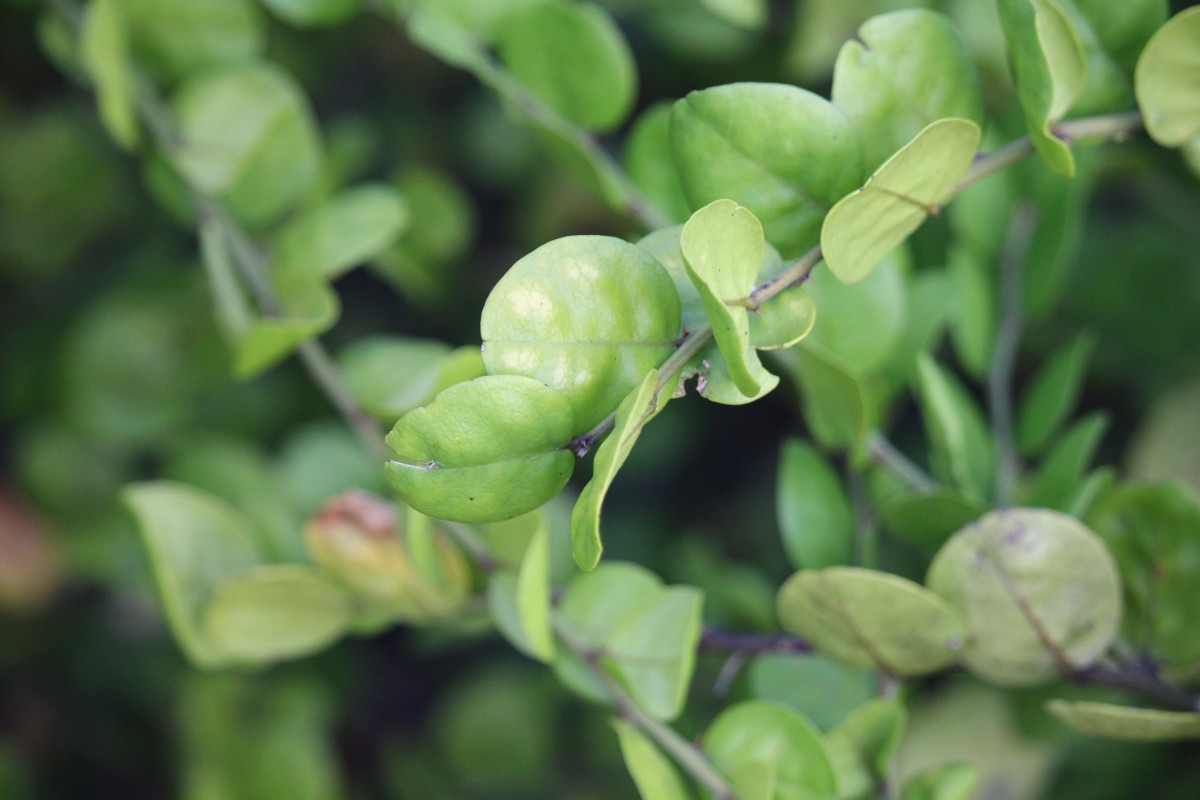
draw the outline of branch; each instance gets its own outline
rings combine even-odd
[[[1082,686],[1100,686],[1114,689],[1147,700],[1167,709],[1191,712],[1200,712],[1200,699],[1178,687],[1163,680],[1152,672],[1132,670],[1128,668],[1121,669],[1098,665],[1086,668],[1074,670],[1068,677],[1074,684]]]
[[[938,482],[906,456],[885,436],[879,431],[874,431],[867,437],[867,456],[870,461],[887,469],[912,489],[920,493],[928,493],[938,486]]]
[[[756,655],[770,653],[809,654],[814,649],[807,641],[789,634],[744,632],[724,630],[706,626],[702,629],[699,645],[699,652],[706,653],[733,652]]]

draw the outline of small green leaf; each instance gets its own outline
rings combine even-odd
[[[941,119],[926,126],[907,144],[883,163],[862,188],[843,197],[828,213],[821,228],[821,246],[826,263],[834,274],[845,283],[856,283],[867,277],[887,254],[900,244],[932,213],[936,213],[966,173],[979,146],[981,131],[976,123],[963,119]]]
[[[200,612],[219,584],[259,564],[256,537],[248,520],[215,496],[186,485],[168,482],[133,484],[125,489],[122,497],[137,519],[165,616],[178,643],[190,661],[199,668],[215,668],[227,665],[231,660],[225,650],[210,638],[200,624]]]
[[[237,215],[251,225],[260,226],[273,221],[292,207],[314,186],[320,174],[322,154],[318,131],[305,97],[292,77],[278,68],[266,63],[250,63],[205,73],[186,82],[175,94],[172,104],[178,127],[179,143],[172,151],[173,162],[190,184],[203,193],[224,200]]]
[[[384,470],[393,487],[408,504],[431,517],[467,522],[488,522],[511,518],[541,506],[563,487],[573,471],[574,455],[564,447],[571,437],[572,417],[569,404],[560,393],[532,379],[516,376],[487,376],[446,388],[430,404],[404,415],[387,437],[387,443],[400,457],[387,463]]]
[[[559,614],[583,640],[596,649],[603,647],[621,621],[657,597],[662,590],[662,583],[655,574],[638,565],[618,562],[605,562],[592,571],[576,575],[566,584],[558,609]],[[606,701],[609,695],[573,653],[568,648],[558,648],[553,665],[555,672],[565,684],[586,697]]]
[[[972,764],[963,762],[952,762],[927,769],[910,778],[905,784],[901,792],[901,800],[970,800],[978,780],[978,771]]]
[[[233,374],[244,379],[255,376],[287,357],[299,345],[333,327],[340,313],[340,304],[337,296],[325,283],[304,278],[293,279],[279,278],[275,286],[280,306],[279,315],[255,318],[245,330],[233,337],[234,355]]]
[[[150,67],[169,82],[224,66],[250,61],[261,52],[265,43],[264,27],[256,4],[247,0],[119,0],[129,25],[135,50],[147,61]]]
[[[673,221],[682,222],[688,218],[690,211],[683,189],[678,171],[671,157],[670,128],[671,106],[663,101],[648,107],[635,121],[628,134],[622,156],[622,163],[636,185]]]
[[[618,239],[602,236],[571,236],[549,242],[518,261],[496,285],[485,304],[481,320],[484,362],[490,374],[526,374],[565,394],[574,412],[574,436],[588,431],[610,413],[646,376],[672,353],[680,328],[679,298],[667,271],[647,251]]]
[[[324,27],[340,24],[350,19],[361,10],[361,0],[261,0],[276,16],[290,24],[301,28]]]
[[[844,362],[815,345],[804,342],[794,352],[793,371],[802,389],[802,405],[805,419],[818,442],[825,447],[845,447],[859,441],[866,435],[868,426],[868,401],[865,388],[858,378]]]
[[[1074,159],[1069,146],[1054,135],[1053,128],[1067,114],[1087,81],[1087,59],[1082,45],[1068,17],[1054,0],[998,0],[999,17],[1007,44],[1009,64],[1031,137],[1038,152],[1052,171],[1070,177],[1075,171]]]
[[[1135,91],[1148,133],[1158,143],[1168,147],[1193,146],[1200,135],[1200,8],[1188,8],[1173,17],[1151,37],[1138,61],[1135,74]]]
[[[408,211],[402,198],[395,189],[384,185],[364,185],[347,190],[290,220],[279,233],[275,243],[274,254],[276,268],[294,274],[333,280],[353,267],[373,259],[397,240],[407,223]]]
[[[1090,463],[1110,423],[1108,415],[1098,412],[1082,419],[1065,432],[1054,446],[1050,449],[1037,470],[1028,497],[1028,505],[1048,508],[1069,513],[1084,480],[1082,475]]]
[[[969,496],[979,499],[988,496],[991,487],[993,464],[992,441],[981,413],[964,389],[925,352],[918,357],[919,383],[919,398],[923,421],[931,439],[935,463],[943,464],[950,477],[960,489]]]
[[[776,350],[790,348],[812,332],[817,318],[817,306],[809,292],[802,287],[797,286],[788,288],[760,306],[758,312],[749,316],[749,329],[750,345],[757,350]]]
[[[274,564],[261,566],[227,579],[217,586],[202,609],[201,624],[207,636],[231,658],[244,663],[261,664],[303,656],[322,650],[343,635],[351,618],[350,596],[318,569],[301,564]]]
[[[843,663],[856,668],[877,668],[897,676],[912,676],[936,671],[951,665],[959,658],[966,634],[962,620],[957,612],[941,598],[917,584],[894,575],[860,568],[836,567],[823,570],[804,570],[793,575],[780,590],[778,607],[781,624],[786,629],[809,640],[814,646]]]
[[[592,570],[599,561],[603,548],[600,532],[600,514],[604,500],[615,476],[634,446],[645,424],[662,409],[666,402],[657,387],[658,370],[651,370],[638,388],[631,392],[618,408],[613,429],[597,451],[591,480],[580,494],[572,513],[571,522],[572,551],[577,564],[584,570]]]
[[[766,25],[768,16],[767,0],[701,0],[702,4],[714,14],[733,25],[750,30],[760,30]]]
[[[408,17],[408,33],[413,42],[450,65],[476,73],[487,73],[491,66],[487,51],[477,36],[454,20],[441,13],[439,9],[417,9]]]
[[[859,28],[857,37],[848,40],[839,52],[834,70],[831,101],[859,131],[863,139],[865,164],[870,168],[879,166],[934,120],[955,117],[982,123],[983,111],[982,95],[974,59],[950,20],[942,14],[924,9],[908,9],[872,17]]]
[[[126,20],[118,0],[94,0],[86,5],[80,38],[81,58],[96,85],[100,118],[114,139],[125,149],[132,149],[137,143],[139,136],[135,98],[134,74],[129,59],[129,36]]]
[[[1047,710],[1065,724],[1085,734],[1122,741],[1171,741],[1200,739],[1200,713],[1129,707],[1097,702],[1079,701],[1051,700],[1046,705]]]
[[[840,724],[827,733],[826,747],[838,779],[839,798],[867,797],[887,774],[889,761],[902,735],[906,716],[903,705],[895,700],[877,698],[868,701],[856,709]]]
[[[551,592],[549,564],[548,530],[544,525],[529,543],[516,580],[516,605],[522,631],[533,655],[543,662],[552,661],[555,651],[555,642],[551,622]]]
[[[731,778],[739,797],[788,800],[833,800],[837,795],[836,778],[827,752],[819,733],[808,720],[784,706],[761,701],[749,701],[732,706],[720,714],[704,735],[704,749],[720,771]],[[759,789],[753,794],[742,791],[745,778],[764,771],[773,773],[774,779],[765,783],[774,789],[762,792],[761,774],[751,782]]]
[[[701,302],[726,366],[737,388],[746,396],[756,396],[762,391],[762,367],[750,346],[748,311],[748,299],[763,259],[764,243],[761,225],[751,212],[729,200],[718,200],[695,212],[684,227],[680,237],[680,246],[687,272],[700,296]]]
[[[572,122],[590,130],[609,130],[625,119],[636,97],[636,69],[631,52],[619,28],[602,8],[591,4],[556,2],[544,2],[515,10],[502,18],[497,34],[497,48],[503,64],[537,97]]]
[[[1018,446],[1024,454],[1038,452],[1069,415],[1078,398],[1086,371],[1086,366],[1095,345],[1095,338],[1084,333],[1068,345],[1057,350],[1035,377],[1030,387],[1022,397],[1018,410],[1016,434]]]
[[[776,491],[776,510],[785,550],[793,567],[817,569],[847,563],[850,558],[856,528],[853,512],[838,475],[815,449],[795,438],[784,442],[781,452]]]
[[[648,738],[633,726],[618,718],[612,718],[611,723],[618,736],[621,750],[626,766],[634,781],[642,800],[688,800],[691,796],[687,791],[675,767]]]
[[[358,339],[338,355],[347,386],[365,411],[380,418],[394,420],[411,410],[433,399],[439,389],[438,382],[452,351],[449,346],[439,341],[389,336],[374,336]],[[479,370],[466,376],[467,381],[484,374],[476,347],[471,349]]]
[[[808,342],[819,347],[852,367],[860,375],[870,375],[884,368],[895,353],[909,325],[913,323],[906,298],[908,281],[903,249],[899,250],[883,260],[868,277],[852,285],[841,282],[828,270],[816,270],[805,285],[820,313]]]
[[[825,99],[795,86],[759,83],[737,83],[697,91],[676,102],[671,117],[671,142],[684,190],[694,209],[726,197],[746,207],[762,222],[767,239],[789,259],[816,245],[822,218],[835,201],[853,189],[862,179],[862,155],[857,137],[841,113]]]
[[[941,547],[950,536],[986,512],[986,506],[951,487],[939,487],[927,493],[910,494],[901,493],[884,501],[879,507],[879,514],[884,525],[889,531],[907,541],[922,547],[933,549]]]
[[[1116,635],[1122,612],[1121,587],[1116,565],[1100,538],[1077,520],[1050,510],[1017,508],[992,512],[953,536],[935,557],[927,576],[928,587],[948,600],[966,619],[968,634],[964,656],[967,667],[984,679],[1001,686],[1026,686],[1050,681],[1059,674],[1060,658],[1075,669],[1091,665],[1108,649]]]
[[[693,673],[700,630],[703,594],[694,587],[664,587],[652,598],[627,612],[604,644],[605,665],[626,688],[640,707],[653,718],[665,721],[673,719],[682,711]]]
[[[977,378],[985,375],[991,363],[996,332],[996,291],[993,271],[975,250],[966,246],[958,246],[951,250],[948,261],[949,272],[954,284],[955,302],[951,312],[950,331],[956,354],[967,371]]]

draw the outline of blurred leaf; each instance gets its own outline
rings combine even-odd
[[[1088,361],[1095,345],[1095,337],[1081,333],[1072,343],[1057,350],[1039,372],[1021,399],[1018,409],[1016,433],[1017,442],[1022,452],[1027,454],[1039,451],[1069,416],[1079,396]]]
[[[824,447],[845,447],[856,443],[866,435],[868,426],[868,407],[865,387],[842,361],[815,345],[802,343],[791,362],[792,370],[802,390],[802,405],[805,419],[816,440]]]
[[[901,800],[970,800],[978,779],[976,769],[972,764],[961,762],[952,762],[928,769],[910,778],[902,789]]]
[[[1009,65],[1035,148],[1052,171],[1067,176],[1074,175],[1075,167],[1070,147],[1053,134],[1053,128],[1067,113],[1083,88],[1087,78],[1087,62],[1083,47],[1068,17],[1054,0],[999,0],[998,5],[1002,26],[1008,46]]]
[[[625,763],[635,782],[642,800],[688,800],[691,796],[685,788],[672,762],[663,755],[654,744],[636,728],[618,718],[614,718],[611,723],[618,736]]]
[[[637,118],[627,136],[621,161],[634,182],[673,222],[687,221],[690,211],[683,189],[679,173],[672,159],[670,135],[671,106],[666,103],[658,103],[649,107]]]
[[[534,536],[528,546],[516,580],[516,606],[523,633],[533,655],[545,663],[554,659],[555,643],[551,622],[551,587],[550,583],[548,533],[544,526]]]
[[[1128,469],[1131,479],[1143,481],[1181,480],[1200,493],[1200,448],[1192,447],[1191,443],[1200,440],[1200,383],[1191,383],[1174,389],[1161,396],[1143,415],[1129,448]]]
[[[714,14],[733,25],[752,30],[760,30],[766,25],[768,16],[767,0],[701,0],[702,4]]]
[[[605,666],[625,686],[636,703],[653,718],[666,721],[673,719],[682,711],[691,682],[700,632],[703,595],[694,587],[667,587],[661,589],[650,599],[629,610],[613,629],[603,648]]]
[[[831,205],[857,185],[863,176],[859,140],[841,113],[821,97],[794,86],[759,83],[738,83],[692,92],[673,106],[671,122],[671,144],[684,188],[693,209],[726,197],[744,206],[762,222],[766,238],[788,259],[816,245],[820,224]]]
[[[658,370],[651,370],[639,386],[624,399],[617,410],[613,429],[599,447],[594,461],[592,477],[580,494],[571,515],[571,535],[573,556],[580,568],[586,571],[594,569],[600,559],[603,548],[600,530],[601,509],[613,480],[634,446],[645,424],[665,406],[666,399],[657,387]]]
[[[342,636],[350,620],[350,597],[316,568],[298,564],[261,565],[227,578],[213,589],[201,611],[201,624],[206,636],[227,658],[244,663],[261,664],[303,656],[322,650]]]
[[[933,454],[943,464],[954,483],[970,497],[981,499],[988,496],[991,486],[993,465],[992,442],[980,411],[960,384],[956,381],[927,354],[923,353],[918,358],[919,380],[919,400],[923,420],[932,444]]]
[[[666,270],[643,249],[618,239],[602,236],[570,236],[548,242],[517,262],[494,287],[483,309],[480,325],[484,345],[483,360],[490,374],[517,374],[535,378],[565,394],[575,415],[570,437],[587,432],[613,411],[631,391],[641,384],[648,370],[654,369],[672,353],[680,324],[678,295]]]
[[[1086,734],[1124,741],[1167,741],[1200,738],[1200,713],[1172,711],[1122,706],[1096,702],[1053,700],[1047,704],[1047,710],[1068,726]]]
[[[315,184],[321,171],[322,152],[318,131],[305,97],[289,74],[265,62],[228,67],[192,78],[175,93],[172,105],[177,123],[180,142],[172,154],[173,162],[190,184],[202,193],[223,199],[239,217],[254,227],[268,224],[296,205]]]
[[[1073,0],[1073,3],[1088,20],[1103,48],[1110,53],[1127,74],[1132,72],[1138,57],[1154,32],[1166,21],[1169,3],[1165,0],[1130,0],[1120,3],[1112,3],[1107,0]]]
[[[905,240],[931,213],[935,214],[967,171],[979,146],[981,132],[977,123],[962,119],[943,119],[932,122],[878,168],[862,188],[845,196],[830,210],[821,227],[821,247],[827,266],[844,283],[856,283],[866,278],[891,251]]]
[[[955,302],[951,313],[950,332],[959,360],[971,375],[978,378],[986,374],[991,363],[997,327],[996,318],[996,290],[993,272],[974,250],[961,246],[951,250],[948,263],[950,276],[954,284]]]
[[[877,698],[868,701],[854,710],[846,719],[826,735],[826,749],[837,777],[838,798],[870,798],[880,781],[885,780],[889,767],[889,761],[902,735],[906,717],[904,706],[895,700]]]
[[[381,335],[357,339],[340,354],[339,359],[347,385],[364,410],[382,419],[395,419],[433,399],[439,377],[447,363],[452,348],[440,341],[387,336]],[[478,374],[471,377],[483,375],[482,364]]]
[[[129,61],[129,36],[119,0],[94,0],[86,6],[80,44],[81,55],[95,83],[101,119],[112,136],[124,149],[129,150],[136,146],[139,136],[137,114],[135,103],[135,77]]]
[[[943,118],[962,118],[982,124],[983,107],[978,75],[970,53],[950,20],[939,13],[922,9],[911,9],[873,16],[859,28],[857,36],[843,44],[835,65],[831,101],[861,133],[864,149],[864,164],[869,168],[878,167],[929,124]]]
[[[749,333],[751,346],[759,350],[776,350],[790,348],[810,334],[814,327],[817,315],[816,306],[810,294],[803,287],[795,286],[786,289],[760,306],[756,313],[749,317]]]
[[[132,484],[122,496],[137,518],[165,615],[179,645],[191,662],[200,669],[222,667],[234,660],[220,642],[212,640],[200,621],[202,610],[220,584],[256,566],[260,560],[250,523],[223,502],[209,494],[185,485],[167,482]]]
[[[514,9],[503,17],[498,28],[497,49],[504,64],[535,96],[572,122],[590,130],[609,130],[622,122],[636,98],[636,69],[631,52],[619,28],[599,6],[581,3],[543,2]]]
[[[856,528],[853,512],[839,477],[824,458],[813,448],[796,439],[788,439],[782,447],[776,488],[776,510],[785,550],[793,567],[818,569],[849,562]]]
[[[868,277],[853,285],[841,282],[828,270],[815,270],[806,286],[819,313],[809,340],[852,367],[860,374],[868,375],[882,369],[893,356],[908,327],[916,321],[910,313],[906,299],[907,277],[899,252],[883,260]]]
[[[1029,493],[1028,505],[1071,513],[1072,505],[1084,481],[1083,474],[1091,462],[1100,443],[1110,424],[1109,416],[1099,411],[1082,419],[1065,432],[1048,452],[1040,464]]]
[[[780,588],[778,607],[781,624],[785,629],[810,641],[814,646],[841,662],[856,668],[877,668],[895,676],[913,676],[940,670],[954,663],[959,657],[966,635],[962,618],[948,603],[920,585],[891,574],[853,567],[834,567],[822,570],[804,570],[796,573]]]
[[[950,536],[986,512],[986,506],[952,487],[938,487],[927,493],[901,493],[885,500],[878,509],[882,522],[888,530],[901,538],[918,546],[933,549],[941,547]]]
[[[219,67],[250,61],[262,51],[265,39],[261,16],[250,0],[119,0],[129,24],[135,49],[155,70],[172,82]]]
[[[1135,89],[1148,133],[1158,143],[1168,147],[1178,147],[1195,140],[1200,134],[1200,93],[1197,89],[1196,78],[1200,69],[1200,9],[1189,8],[1176,15],[1152,36],[1138,61],[1135,77]]]
[[[333,280],[353,267],[373,259],[396,241],[402,233],[408,221],[408,211],[403,199],[395,189],[384,185],[363,185],[349,189],[290,220],[277,235],[274,251],[275,268],[291,275]]]
[[[728,371],[739,391],[749,397],[759,396],[773,377],[763,369],[750,345],[748,312],[746,304],[763,257],[764,242],[761,225],[751,212],[729,200],[718,200],[695,212],[684,227],[680,237],[680,247],[688,274],[700,297],[701,303]]]
[[[1047,682],[1059,676],[1059,657],[1075,668],[1084,668],[1099,659],[1113,642],[1122,617],[1121,586],[1116,564],[1099,537],[1074,518],[1045,509],[1007,509],[992,512],[951,538],[932,561],[926,583],[964,616],[968,633],[964,658],[967,667],[982,678],[1001,686],[1027,686]]]
[[[809,719],[822,730],[832,728],[848,716],[852,710],[871,699],[876,694],[876,682],[874,673],[850,668],[819,653],[802,654],[765,654],[757,657],[749,667],[747,673],[749,691],[753,698],[787,704]],[[812,691],[818,685],[821,691]]]
[[[386,485],[377,460],[342,421],[331,417],[293,429],[284,441],[276,462],[280,481],[294,505],[306,517],[316,513],[331,497],[351,489],[382,493]]]
[[[277,16],[290,24],[300,27],[322,27],[335,25],[345,22],[359,12],[362,0],[260,0]]]
[[[385,440],[399,460],[387,461],[384,472],[395,490],[412,507],[433,517],[464,522],[500,521],[528,512],[545,503],[565,485],[574,467],[574,454],[564,447],[572,435],[572,414],[564,395],[535,380],[517,375],[486,376],[449,387],[427,405],[410,412],[400,419]]]
[[[808,720],[784,706],[760,701],[748,701],[732,706],[717,717],[704,735],[704,748],[717,768],[729,778],[738,797],[750,800],[833,800],[837,795],[836,778],[827,752],[819,733]],[[773,790],[764,791],[761,775],[764,771],[775,778],[767,783]],[[747,792],[746,780],[756,788]]]

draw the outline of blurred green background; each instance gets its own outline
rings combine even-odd
[[[213,315],[192,229],[173,207],[161,167],[123,154],[100,127],[90,90],[60,73],[43,52],[42,5],[31,0],[0,3],[0,798],[610,798],[635,796],[605,717],[471,619],[452,629],[403,629],[344,642],[323,655],[256,674],[204,675],[187,666],[163,624],[134,526],[116,494],[129,481],[166,476],[212,488],[269,495],[280,526],[293,531],[329,496],[350,485],[382,491],[382,476],[293,360],[245,383],[236,381]],[[366,334],[389,333],[437,338],[457,346],[478,343],[478,312],[491,286],[517,258],[549,239],[572,233],[637,234],[632,222],[615,215],[475,80],[416,49],[394,25],[369,12],[331,29],[297,31],[264,13],[268,56],[301,81],[318,115],[330,163],[327,181],[393,180],[407,196],[414,223],[381,269],[354,272],[336,284],[345,311],[326,341],[335,352]],[[1062,306],[1028,329],[1020,379],[1066,336],[1085,328],[1097,336],[1097,349],[1082,405],[1115,416],[1101,459],[1142,477],[1176,476],[1200,487],[1200,185],[1178,156],[1143,141],[1095,153],[1094,193],[1067,202]],[[773,629],[773,590],[789,572],[774,520],[774,470],[782,437],[802,433],[794,389],[783,387],[751,410],[679,402],[647,431],[607,514],[608,553],[707,589],[706,621],[746,629]],[[640,65],[639,109],[715,84],[745,80],[791,81],[827,94],[836,50],[867,16],[897,7],[940,6],[960,23],[990,85],[1003,85],[1003,50],[980,2],[909,3],[862,0],[769,3],[768,25],[755,31],[739,27],[696,0],[607,0]],[[952,676],[929,687],[914,711],[914,754],[963,750],[982,760],[1005,797],[1106,798],[1195,797],[1200,765],[1195,747],[1122,745],[1070,737],[1041,717],[1037,693],[1001,693]],[[824,667],[771,656],[743,671],[729,691],[792,700]],[[727,701],[712,690],[723,661],[703,658],[683,730],[691,733]],[[940,230],[935,223],[915,241],[916,258],[938,253]],[[990,112],[1012,117],[1011,98],[997,89]],[[911,412],[898,423],[897,440],[917,421]]]

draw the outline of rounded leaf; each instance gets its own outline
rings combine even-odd
[[[1048,711],[1070,727],[1084,733],[1105,738],[1126,741],[1166,741],[1188,739],[1200,739],[1200,713],[1162,710],[1122,706],[1099,702],[1052,700],[1046,706]]]
[[[563,487],[573,471],[574,455],[564,447],[572,436],[573,420],[569,404],[560,393],[532,379],[519,376],[486,376],[445,389],[428,405],[412,411],[398,421],[386,442],[400,457],[384,466],[387,477],[400,496],[412,507],[429,516],[463,522],[488,522],[511,518],[543,505]]]
[[[897,676],[919,675],[943,669],[959,659],[966,633],[962,618],[945,600],[919,585],[898,576],[861,568],[835,567],[830,569],[798,572],[784,584],[777,599],[781,624],[786,629],[809,640],[816,647],[849,666],[863,668],[877,668]]]
[[[833,800],[837,793],[835,775],[820,734],[808,720],[785,706],[763,701],[749,701],[733,706],[720,714],[704,735],[704,748],[718,769],[731,778],[739,797],[768,797],[774,800]],[[766,794],[744,793],[741,778],[746,779],[764,772],[773,776],[774,792]],[[758,779],[753,779],[753,785],[762,786]]]
[[[1116,565],[1101,540],[1079,521],[1060,513],[1042,509],[1017,508],[994,511],[955,534],[937,554],[929,570],[927,585],[956,608],[967,622],[968,635],[964,657],[966,665],[979,676],[999,685],[1020,686],[1050,681],[1060,673],[1060,659],[1073,669],[1090,665],[1106,651],[1116,635],[1122,612],[1121,587]]]
[[[671,122],[671,142],[686,196],[695,209],[727,197],[748,208],[762,223],[767,239],[789,258],[816,244],[821,221],[832,204],[862,181],[862,156],[858,138],[842,114],[823,98],[795,86],[762,83],[736,83],[690,93],[673,106]]]
[[[1200,135],[1200,8],[1190,8],[1173,17],[1151,37],[1138,61],[1135,74],[1135,91],[1148,133],[1157,143],[1170,147],[1182,146]]]
[[[673,282],[663,267],[647,251],[619,239],[602,236],[571,236],[549,242],[518,261],[497,284],[486,301],[481,318],[484,365],[491,374],[527,375],[559,391],[566,397],[574,413],[573,435],[588,431],[612,411],[641,380],[672,353],[680,324],[680,304]]]
[[[323,649],[342,635],[351,618],[351,605],[348,593],[313,567],[295,564],[276,564],[258,567],[223,582],[210,597],[202,612],[202,625],[209,638],[232,658],[251,663],[262,663],[305,655]]]

